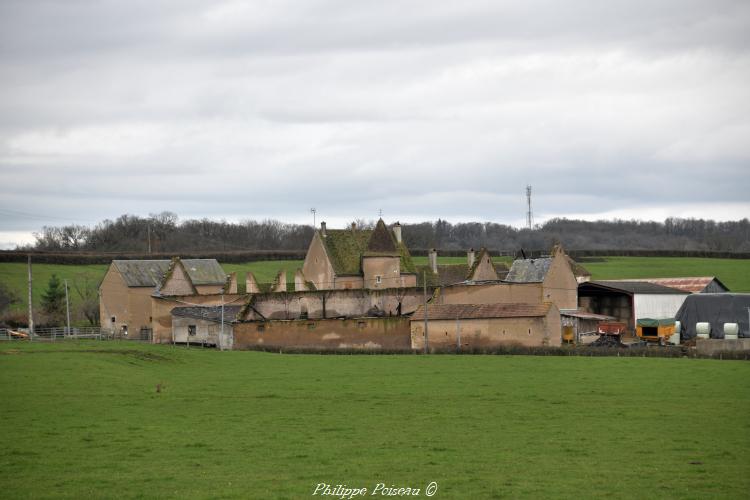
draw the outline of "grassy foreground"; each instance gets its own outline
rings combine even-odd
[[[309,498],[319,482],[368,488],[368,496],[378,483],[422,489],[434,480],[439,486],[434,498],[661,497],[700,498],[742,498],[750,491],[750,477],[746,470],[750,455],[750,364],[744,362],[686,359],[469,356],[349,356],[285,355],[251,352],[222,352],[116,342],[60,342],[56,344],[7,343],[0,345],[0,418],[0,481],[3,498],[64,497]]]

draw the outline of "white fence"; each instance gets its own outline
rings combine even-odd
[[[105,328],[97,327],[72,327],[69,329],[66,327],[53,327],[51,328],[35,328],[33,335],[30,335],[28,329],[24,328],[18,329],[12,329],[0,328],[0,341],[26,340],[37,341],[53,341],[71,339],[119,340],[151,341],[150,331],[142,332],[137,336],[133,337],[129,337],[124,335],[120,332]]]

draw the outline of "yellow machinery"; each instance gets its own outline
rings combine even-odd
[[[574,327],[571,325],[564,325],[562,333],[562,339],[564,343],[571,344],[575,342],[575,336]]]
[[[636,329],[636,333],[639,339],[651,343],[657,343],[661,345],[665,345],[670,337],[675,334],[676,328],[676,322],[674,318],[657,319],[645,318],[637,319]]]

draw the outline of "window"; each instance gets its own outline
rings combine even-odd
[[[382,282],[382,276],[378,275],[376,277],[376,284],[381,284]]]
[[[263,324],[257,326],[257,332],[261,332],[261,333],[265,331],[265,325],[261,325]]]
[[[196,325],[188,325],[188,336],[195,336],[196,334]]]
[[[116,318],[117,317],[113,316],[111,318],[111,322],[113,325],[116,321]]]

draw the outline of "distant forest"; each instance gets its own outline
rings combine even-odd
[[[567,250],[660,250],[726,252],[750,252],[750,223],[747,218],[738,221],[716,222],[711,220],[670,218],[662,222],[647,222],[632,220],[590,221],[553,219],[530,230],[489,222],[450,223],[444,220],[402,225],[403,238],[410,249],[422,250],[434,247],[443,250],[462,250],[484,246],[494,251],[512,254],[520,249],[543,250],[560,241]],[[18,249],[57,252],[124,252],[147,253],[150,249],[152,253],[225,252],[248,250],[306,250],[314,230],[310,225],[288,224],[274,220],[255,221],[251,220],[235,223],[220,221],[187,219],[180,221],[175,213],[164,212],[146,217],[123,215],[115,220],[105,220],[93,227],[74,225],[44,228],[36,235],[36,244]],[[374,221],[357,220],[358,227],[373,227]]]

